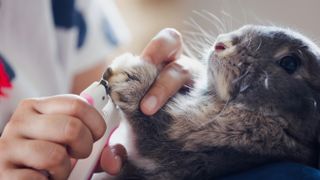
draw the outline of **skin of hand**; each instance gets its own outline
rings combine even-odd
[[[49,179],[67,179],[75,163],[74,159],[85,158],[91,153],[93,142],[97,140],[102,136],[106,129],[106,125],[100,114],[81,97],[76,95],[60,95],[58,96],[26,99],[21,101],[6,126],[0,138],[0,179]],[[110,174],[116,174],[120,171],[122,164],[122,160],[126,158],[126,151],[122,145],[114,145],[116,146],[104,148],[102,155],[103,159],[108,161],[96,169],[102,171],[102,169]],[[97,79],[94,75],[88,77],[93,77],[91,82]],[[96,74],[97,69],[93,68],[91,71]],[[97,66],[99,71],[102,66]],[[87,70],[86,75],[91,73]]]
[[[45,174],[50,174],[50,179],[66,179],[70,173],[73,164],[71,158],[77,159],[87,157],[91,152],[93,142],[99,139],[105,131],[106,127],[103,119],[97,110],[91,106],[83,99],[79,96],[75,95],[60,95],[58,96],[39,98],[32,98],[21,101],[16,110],[7,124],[0,139],[0,179],[48,179]]]

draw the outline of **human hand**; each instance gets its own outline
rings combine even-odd
[[[153,38],[144,50],[142,54],[142,58],[156,65],[161,71],[158,77],[154,83],[141,102],[140,107],[143,112],[147,115],[151,115],[157,112],[166,102],[169,98],[185,85],[192,85],[192,76],[200,65],[200,63],[185,56],[181,56],[182,50],[182,38],[179,32],[174,29],[168,28],[161,31],[157,36]]]
[[[80,97],[75,95],[61,95],[51,97],[26,99],[20,103],[6,126],[0,139],[0,179],[48,179],[47,174],[52,179],[66,179],[70,173],[74,162],[72,158],[78,159],[87,157],[91,152],[93,142],[99,139],[107,129],[103,119],[97,110],[96,110]]]

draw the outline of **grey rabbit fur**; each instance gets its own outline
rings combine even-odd
[[[193,75],[195,84],[191,88],[177,93],[155,114],[151,116],[144,115],[139,108],[140,101],[159,73],[155,66],[135,56],[128,54],[121,56],[113,62],[109,68],[109,74],[105,77],[109,82],[112,99],[121,109],[133,132],[133,143],[141,159],[136,159],[129,157],[119,179],[148,179],[155,180],[168,179],[172,180],[181,179],[210,179],[244,170],[270,162],[283,161],[292,161],[316,167],[318,163],[320,119],[320,50],[313,42],[297,32],[277,27],[251,25],[247,25],[235,31],[218,36],[215,45],[223,44],[215,50],[213,45],[201,70]]]

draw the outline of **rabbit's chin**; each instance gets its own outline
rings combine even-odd
[[[128,161],[137,167],[146,170],[153,170],[157,168],[158,167],[157,163],[150,159],[144,157],[140,155],[139,151],[135,143],[136,141],[136,136],[129,124],[127,120],[123,119],[120,124],[120,125],[117,129],[112,135],[110,141],[110,145],[112,146],[118,144],[122,144],[125,148],[127,152]]]

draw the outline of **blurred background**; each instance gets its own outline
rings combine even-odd
[[[303,1],[299,0],[271,0],[267,1],[259,0],[116,0],[119,9],[131,33],[131,42],[127,45],[126,50],[138,54],[146,44],[157,32],[166,27],[173,27],[182,32],[189,44],[198,40],[201,42],[203,39],[198,35],[200,31],[199,26],[213,36],[220,32],[216,27],[215,24],[221,27],[221,22],[227,31],[233,30],[245,24],[257,24],[276,25],[284,27],[288,27],[303,33],[314,41],[319,45],[320,39],[320,22],[317,20],[320,16],[320,0],[314,0]]]

